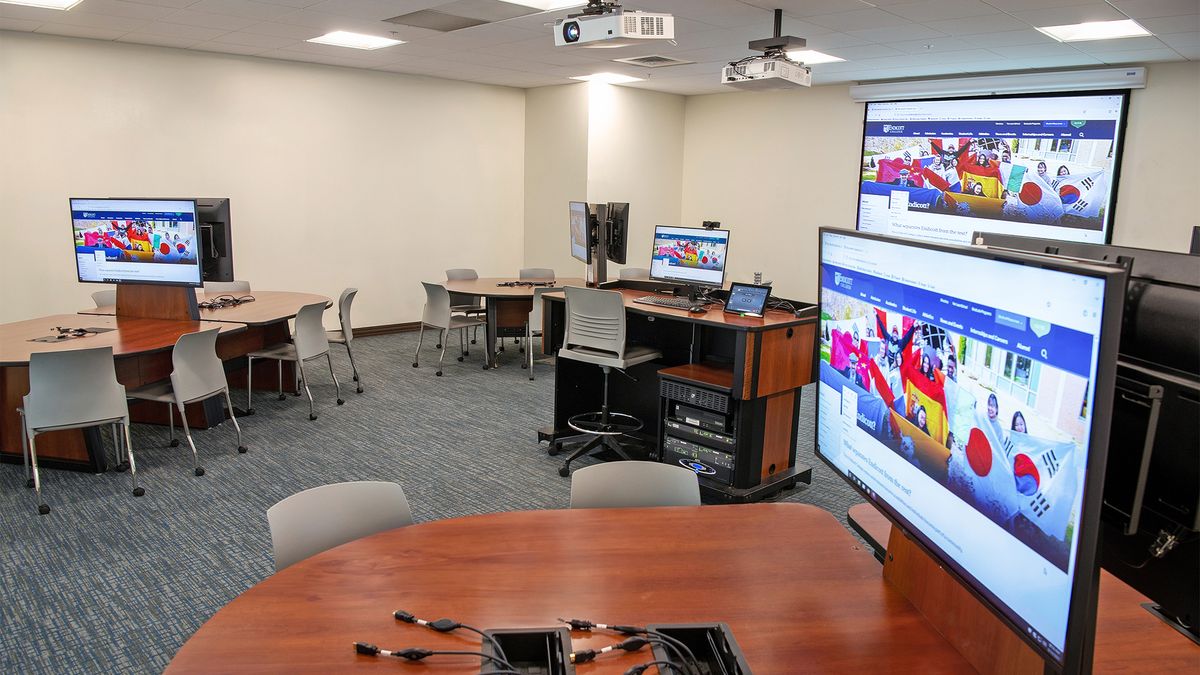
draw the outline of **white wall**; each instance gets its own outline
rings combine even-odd
[[[542,267],[555,269],[558,276],[584,276],[584,265],[569,256],[568,201],[586,201],[588,197],[588,85],[582,84],[551,86],[526,90],[524,192],[525,206],[524,253],[524,267]]]
[[[360,288],[353,321],[362,326],[417,320],[424,299],[418,281],[443,278],[446,267],[474,266],[483,274],[511,274],[522,263],[525,99],[523,90],[349,69],[3,31],[0,40],[0,230],[7,251],[0,269],[0,323],[90,306],[89,294],[99,286],[76,282],[70,246],[68,196],[226,196],[231,198],[236,275],[261,289],[303,290],[335,297],[346,285]]]
[[[683,221],[690,224],[701,220],[720,220],[732,230],[728,260],[731,279],[747,279],[758,269],[774,280],[781,296],[816,300],[816,227],[823,226],[854,228],[863,106],[852,102],[845,86],[826,86],[795,92],[743,93],[689,97],[686,102],[683,185]],[[1132,92],[1114,225],[1113,244],[1186,252],[1192,228],[1200,219],[1189,197],[1197,192],[1197,180],[1188,158],[1200,140],[1200,63],[1150,64],[1147,89]]]

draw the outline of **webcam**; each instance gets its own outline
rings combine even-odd
[[[702,228],[709,230],[713,230],[719,228],[722,224],[718,221],[702,221]]]

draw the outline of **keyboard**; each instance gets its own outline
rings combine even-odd
[[[632,302],[670,308],[683,309],[688,309],[694,305],[700,303],[690,300],[685,297],[651,295],[635,298]]]

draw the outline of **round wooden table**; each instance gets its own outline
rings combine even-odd
[[[486,338],[487,363],[497,367],[495,348],[497,338],[525,336],[525,325],[532,307],[535,286],[523,285],[507,286],[503,284],[521,281],[541,282],[554,281],[553,287],[560,289],[567,286],[586,286],[584,278],[560,278],[549,280],[521,280],[514,278],[479,278],[472,280],[449,280],[441,282],[449,292],[478,296],[486,299],[487,315]]]
[[[553,627],[559,617],[628,624],[727,622],[754,673],[881,671],[970,672],[969,666],[881,576],[879,565],[827,511],[800,504],[754,504],[721,506],[512,512],[437,521],[382,533],[340,546],[294,565],[258,584],[224,607],[183,646],[167,672],[331,672],[375,668],[389,672],[480,673],[480,660],[473,657],[430,657],[423,666],[355,654],[352,643],[363,640],[385,648],[478,649],[478,636],[440,633],[394,620],[391,612],[401,608],[428,620],[447,617],[481,628]],[[635,653],[603,656],[579,671],[615,674],[652,659],[646,649]],[[610,633],[573,633],[574,648],[600,647],[620,641]]]

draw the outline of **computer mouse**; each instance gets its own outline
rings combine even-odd
[[[689,307],[689,313],[706,313],[707,309],[704,305],[696,304]]]

